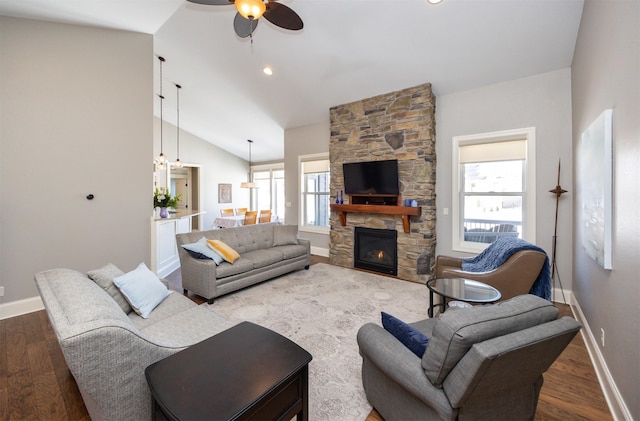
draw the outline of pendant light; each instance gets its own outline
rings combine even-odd
[[[251,181],[251,163],[252,165],[251,156],[251,146],[253,142],[252,140],[248,139],[249,145],[249,166],[248,181],[246,182],[242,182],[241,184],[241,188],[249,188],[249,189],[257,187],[255,183]]]
[[[158,57],[160,64],[160,92],[159,96],[160,100],[160,144],[160,153],[156,161],[156,168],[159,170],[166,170],[166,158],[163,153],[163,105],[164,97],[162,94],[162,84],[163,80],[162,73],[162,66],[165,59],[159,55]]]
[[[181,85],[177,84],[175,84],[176,88],[176,96],[177,112],[176,116],[177,116],[177,156],[176,160],[174,164],[174,168],[181,168],[184,166],[183,165],[179,158],[180,148],[180,124],[179,101],[179,94],[181,87]]]

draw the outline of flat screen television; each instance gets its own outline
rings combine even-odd
[[[374,161],[347,163],[343,163],[343,169],[345,188],[345,194],[352,194],[400,195],[399,186],[398,164],[398,160],[384,160],[380,161]]]

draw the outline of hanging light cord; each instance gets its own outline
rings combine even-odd
[[[179,166],[180,164],[179,154],[180,148],[180,112],[179,107],[180,103],[179,98],[179,93],[182,85],[176,84],[176,88],[177,88],[176,92],[177,92],[176,96],[177,106],[177,162]]]
[[[160,92],[159,96],[160,100],[160,111],[161,121],[160,130],[161,150],[160,155],[162,158],[163,154],[163,103],[164,97],[162,91],[163,72],[162,71],[163,67],[162,65],[165,60],[164,58],[159,56],[160,66]]]

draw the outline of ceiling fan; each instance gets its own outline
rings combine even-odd
[[[299,15],[290,8],[274,0],[187,0],[191,2],[206,5],[227,5],[234,4],[238,12],[234,19],[234,29],[237,35],[242,38],[250,37],[257,27],[259,18],[263,16],[270,22],[279,27],[290,30],[301,30],[303,27],[303,23]]]

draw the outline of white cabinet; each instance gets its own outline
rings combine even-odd
[[[187,216],[185,217],[170,218],[162,219],[152,218],[151,237],[151,270],[155,272],[161,278],[163,278],[180,267],[175,235],[179,233],[191,232],[191,217]]]

